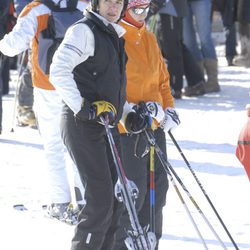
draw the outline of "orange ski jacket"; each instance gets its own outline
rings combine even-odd
[[[126,92],[128,103],[132,103],[137,104],[141,101],[146,101],[144,102],[152,101],[160,103],[164,110],[169,107],[174,107],[174,102],[169,83],[169,74],[154,34],[146,30],[145,25],[139,29],[122,20],[119,24],[127,31],[124,36],[125,42],[125,48],[128,58],[126,69],[127,83]],[[120,131],[124,133],[124,129],[120,127]]]

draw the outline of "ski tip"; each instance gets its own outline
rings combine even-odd
[[[23,204],[16,204],[12,206],[14,207],[13,208],[18,211],[28,211],[29,209]],[[42,205],[41,208],[41,210],[46,210],[47,209],[47,205]]]
[[[15,210],[22,211],[27,211],[28,209],[22,204],[17,204],[13,205],[13,207]]]

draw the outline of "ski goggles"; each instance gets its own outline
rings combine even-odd
[[[144,7],[139,7],[131,8],[132,12],[137,15],[141,15],[145,13],[147,14],[149,10],[149,4],[148,6],[143,8]]]

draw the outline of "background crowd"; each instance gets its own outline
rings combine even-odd
[[[225,40],[225,56],[229,66],[241,66],[250,67],[250,2],[246,0],[167,0],[152,0],[150,10],[147,18],[147,22],[156,35],[163,55],[166,61],[170,75],[170,81],[173,97],[178,99],[184,96],[199,96],[207,93],[220,91],[218,79],[218,69],[216,52],[212,37],[212,28],[214,20],[214,12],[220,13],[224,28]],[[22,67],[21,71],[20,82],[17,91],[17,96],[18,104],[16,112],[17,123],[22,126],[35,126],[36,122],[33,110],[33,90],[31,76],[31,69],[29,61],[29,53],[27,50],[23,61],[22,56],[10,58],[1,54],[0,71],[0,96],[8,94],[9,88],[9,68]],[[11,31],[16,21],[17,17],[30,0],[0,0],[0,40],[6,34]],[[0,100],[0,130],[1,132],[2,109]]]

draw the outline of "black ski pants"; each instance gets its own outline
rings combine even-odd
[[[202,71],[202,70],[195,59],[193,55],[190,51],[185,45],[183,42],[183,56],[184,70],[184,74],[187,81],[187,86],[191,87],[202,82],[205,82],[204,75],[204,74]]]
[[[0,135],[2,131],[2,111],[3,113],[2,106],[2,93],[3,83],[1,75],[0,76]],[[1,61],[0,62],[0,72],[1,70]],[[0,59],[1,60],[1,57]]]
[[[150,180],[149,176],[150,170],[150,159],[149,154],[142,158],[138,158],[134,155],[135,143],[137,136],[135,135],[122,134],[121,137],[122,159],[124,165],[125,173],[129,180],[133,181],[139,189],[139,196],[136,201],[136,207],[140,224],[143,227],[150,225]],[[155,203],[155,232],[157,240],[157,247],[154,249],[158,249],[158,242],[162,235],[162,221],[163,219],[162,210],[166,202],[166,195],[168,188],[168,182],[167,175],[158,158],[155,152],[155,155]],[[130,222],[126,209],[124,209],[122,217],[121,216],[120,226],[116,234],[116,241],[115,250],[123,250],[127,249],[124,243],[126,236],[125,229],[131,229]],[[165,134],[162,129],[157,129],[154,133],[157,143],[164,153],[166,151],[166,143]],[[140,154],[144,152],[147,144],[146,138],[141,137],[136,151]]]
[[[167,60],[168,69],[170,76],[170,85],[172,89],[177,90],[181,90],[183,86],[184,65],[183,64],[182,41],[182,18],[176,17],[171,16],[167,14],[159,14],[159,20],[157,21],[156,32],[160,47],[163,55]]]
[[[9,92],[9,86],[10,72],[9,57],[7,56],[3,56],[3,60],[1,64],[2,64],[0,71],[0,72],[2,79],[2,95],[7,95]]]
[[[193,55],[188,48],[184,45],[183,40],[183,19],[180,17],[176,17],[166,14],[159,14],[159,18],[157,22],[157,28],[156,32],[158,41],[163,55],[167,60],[168,69],[170,76],[170,85],[172,89],[176,91],[180,91],[183,87],[183,76],[185,75],[187,82],[188,86],[193,86],[203,81],[204,81],[204,75],[196,61]]]
[[[73,113],[69,108],[65,106],[62,113],[61,129],[63,140],[72,158],[78,169],[82,181],[85,188],[85,196],[86,204],[79,214],[79,221],[76,227],[72,242],[71,250],[113,250],[114,236],[122,210],[122,204],[117,201],[114,195],[114,186],[117,180],[117,174],[107,138],[104,126],[94,121],[90,121],[84,122],[74,117]],[[113,132],[116,145],[119,150],[119,136],[116,128],[113,128]]]
[[[33,89],[31,71],[31,67],[30,58],[26,59],[28,60],[27,64],[23,66],[25,67],[21,75],[20,82],[20,84],[18,94],[18,102],[19,106],[26,106],[33,107],[34,98],[33,97]],[[30,51],[27,51],[27,56],[30,57]]]
[[[6,94],[8,94],[9,90],[9,59],[8,57],[1,54],[0,57],[0,134],[2,130],[2,117],[3,113],[2,108],[2,96]]]

